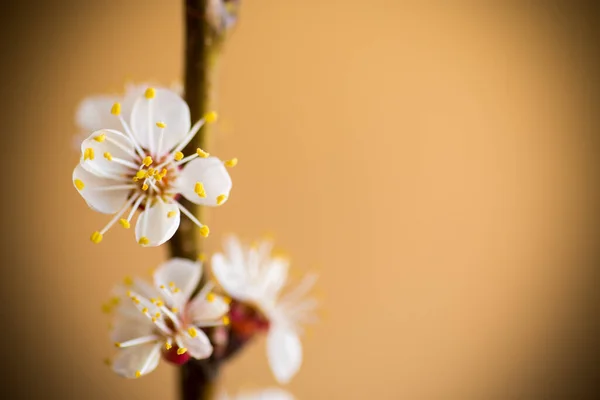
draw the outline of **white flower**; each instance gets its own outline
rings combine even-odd
[[[223,162],[200,149],[185,158],[181,152],[205,123],[216,120],[216,113],[210,113],[191,127],[189,107],[179,95],[169,90],[149,88],[133,102],[129,125],[123,117],[121,103],[115,103],[104,111],[122,124],[123,133],[115,129],[101,129],[91,134],[81,145],[82,155],[80,162],[73,172],[73,184],[91,208],[104,214],[115,214],[114,218],[102,229],[93,233],[91,240],[96,243],[100,242],[107,231],[118,221],[124,228],[128,228],[137,208],[144,208],[137,221],[135,232],[136,239],[142,246],[158,246],[171,238],[179,226],[181,212],[200,227],[202,236],[207,236],[210,231],[176,200],[179,195],[196,204],[211,206],[221,205],[228,199],[232,183],[225,166],[235,166],[237,159]],[[127,216],[122,218],[129,209]]]
[[[202,273],[202,265],[188,260],[175,258],[161,265],[153,275],[154,281],[152,285],[138,279],[126,281],[126,285],[117,287],[114,292],[118,295],[113,303],[117,303],[111,337],[119,351],[112,363],[112,368],[117,374],[129,378],[135,378],[147,374],[157,367],[161,354],[169,361],[179,364],[186,362],[191,357],[198,359],[208,358],[212,354],[213,348],[208,337],[200,328],[218,326],[230,323],[226,314],[229,309],[227,301],[211,292],[213,285],[207,284],[192,300],[190,297],[200,281]],[[121,299],[126,295],[131,299]]]
[[[221,393],[217,400],[294,400],[294,396],[287,392],[281,389],[277,388],[269,388],[261,391],[247,392],[238,393],[236,396],[232,397],[229,396],[225,393]]]
[[[267,342],[267,355],[270,366],[277,380],[281,383],[287,383],[299,369],[302,361],[302,348],[299,336],[302,332],[301,324],[315,321],[312,312],[317,304],[315,299],[303,298],[316,281],[316,274],[307,275],[298,286],[281,297],[280,293],[287,280],[288,262],[285,258],[271,257],[272,242],[264,241],[253,247],[245,247],[234,237],[230,237],[224,242],[225,254],[217,253],[212,256],[212,270],[217,280],[230,297],[238,301],[252,305],[269,320],[269,327]],[[232,321],[234,316],[232,311]]]

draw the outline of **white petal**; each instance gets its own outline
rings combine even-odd
[[[270,367],[277,381],[283,384],[287,383],[296,374],[300,367],[302,362],[302,348],[300,340],[296,332],[284,325],[273,324],[270,329],[267,338],[267,354]]]
[[[148,318],[143,315],[139,310],[135,310],[141,318],[136,317],[132,318],[126,317],[118,314],[113,322],[113,329],[111,332],[111,340],[114,342],[123,342],[137,338],[152,335],[154,332],[155,327]]]
[[[193,324],[200,326],[207,322],[215,321],[223,317],[229,310],[229,305],[222,296],[214,295],[210,302],[204,297],[196,296],[190,303],[188,307],[188,316]]]
[[[119,350],[113,362],[112,369],[118,374],[127,378],[136,378],[138,371],[142,376],[154,370],[159,363],[160,357],[161,344],[149,343],[139,345]]]
[[[214,157],[197,158],[189,162],[183,169],[177,183],[180,193],[188,200],[196,204],[211,206],[217,206],[217,196],[226,195],[225,202],[229,196],[230,191],[232,187],[232,181],[226,168],[218,158]],[[198,181],[202,184],[206,193],[206,197],[200,197],[195,191],[195,186]]]
[[[102,129],[113,129],[117,130],[121,129],[121,125],[118,119],[110,112],[114,102],[119,101],[119,96],[98,95],[86,98],[80,103],[76,112],[76,123],[83,131],[90,132]]]
[[[233,265],[239,268],[244,269],[244,263],[245,257],[244,248],[242,244],[238,238],[234,235],[230,235],[225,238],[223,243],[223,247],[226,255]]]
[[[111,179],[99,177],[88,171],[80,164],[73,170],[73,180],[77,189],[76,181],[83,183],[83,188],[79,192],[90,207],[99,212],[107,214],[113,214],[120,210],[125,204],[131,192],[131,189],[105,190],[94,190],[100,188],[117,185],[122,185],[122,182]]]
[[[200,329],[196,329],[196,336],[192,338],[188,335],[180,335],[179,337],[182,343],[189,353],[191,357],[198,359],[204,359],[210,357],[213,351],[213,348],[208,338],[204,332]]]
[[[286,282],[288,274],[289,261],[282,258],[273,258],[262,266],[261,280],[260,281],[263,288],[262,291],[265,298],[274,301],[277,297]]]
[[[157,288],[163,285],[168,289],[172,282],[176,288],[180,289],[180,294],[177,298],[177,304],[170,305],[179,308],[183,306],[188,300],[200,281],[202,273],[202,267],[200,263],[180,258],[173,258],[160,266],[154,273],[154,283]]]
[[[99,176],[116,175],[125,177],[127,173],[131,174],[134,167],[128,167],[115,161],[110,161],[104,156],[108,152],[112,157],[127,161],[135,165],[134,149],[133,145],[129,139],[119,131],[103,129],[94,132],[86,139],[81,143],[81,157],[80,162],[83,167],[89,171]],[[93,149],[94,159],[84,159],[84,151],[89,148]],[[105,139],[100,143],[94,138],[104,135]]]
[[[211,263],[213,273],[218,282],[227,293],[227,294],[236,299],[241,300],[248,300],[249,278],[246,270],[243,267],[238,269],[239,265],[231,263],[223,254],[217,253],[212,256]]]
[[[294,400],[294,396],[287,392],[281,389],[277,388],[270,388],[264,390],[260,392],[249,394],[243,397],[245,400]],[[240,400],[242,397],[237,397],[239,398],[236,400]]]
[[[143,95],[139,96],[134,105],[131,115],[131,127],[137,139],[144,148],[157,150],[161,131],[164,136],[162,140],[161,153],[165,154],[186,136],[191,127],[189,107],[179,95],[172,91],[165,89],[156,89],[156,94],[154,98],[149,100]],[[156,122],[162,122],[166,124],[166,128],[161,129],[156,126]]]
[[[141,238],[145,238],[148,242],[141,245],[149,247],[159,246],[169,240],[174,234],[179,227],[180,219],[180,213],[178,207],[174,204],[169,204],[159,201],[154,205],[144,210],[140,215],[136,224],[136,239],[139,243]],[[172,211],[172,216],[169,216]]]

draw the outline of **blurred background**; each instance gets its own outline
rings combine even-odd
[[[210,151],[224,158],[239,157],[230,202],[207,216],[212,235],[205,241],[209,252],[219,249],[222,235],[235,232],[248,241],[272,232],[280,248],[291,254],[296,277],[310,270],[321,274],[316,294],[322,300],[321,321],[305,338],[305,363],[288,388],[300,399],[581,399],[598,394],[598,270],[598,126],[595,114],[598,96],[597,10],[578,2],[437,2],[304,0],[300,1],[252,0],[243,3],[241,18],[222,55],[215,93],[220,120],[210,139]],[[176,369],[164,363],[146,378],[130,381],[117,377],[102,362],[114,349],[107,336],[108,317],[100,312],[112,286],[126,275],[145,275],[167,257],[167,246],[148,250],[136,245],[131,231],[112,229],[99,246],[88,240],[108,219],[89,210],[70,182],[77,161],[75,109],[87,95],[123,92],[125,83],[153,81],[165,85],[182,81],[182,2],[153,0],[44,1],[17,2],[2,12],[2,147],[4,194],[2,198],[2,319],[5,389],[15,398],[48,399],[175,399]],[[222,370],[221,384],[229,390],[274,386],[261,338]]]

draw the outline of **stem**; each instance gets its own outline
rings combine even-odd
[[[185,99],[190,108],[192,122],[198,121],[208,110],[210,89],[210,70],[217,51],[216,41],[211,38],[209,25],[206,16],[209,0],[184,0],[185,38],[185,80],[184,85]],[[210,359],[205,360],[192,360],[181,367],[180,376],[180,399],[185,400],[210,400],[214,395],[219,367]],[[180,227],[169,243],[171,256],[196,260],[202,249],[202,239],[194,225],[183,219]],[[205,148],[206,124],[184,150],[184,154],[192,154],[197,147]],[[180,202],[202,221],[201,208],[182,198]]]

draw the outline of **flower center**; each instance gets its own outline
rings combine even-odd
[[[173,189],[173,185],[178,173],[178,168],[173,165],[173,160],[167,156],[155,161],[150,156],[146,156],[143,160],[139,170],[131,172],[128,178],[137,184],[137,193],[152,197],[157,196],[163,197],[168,196],[172,197],[176,194]]]

